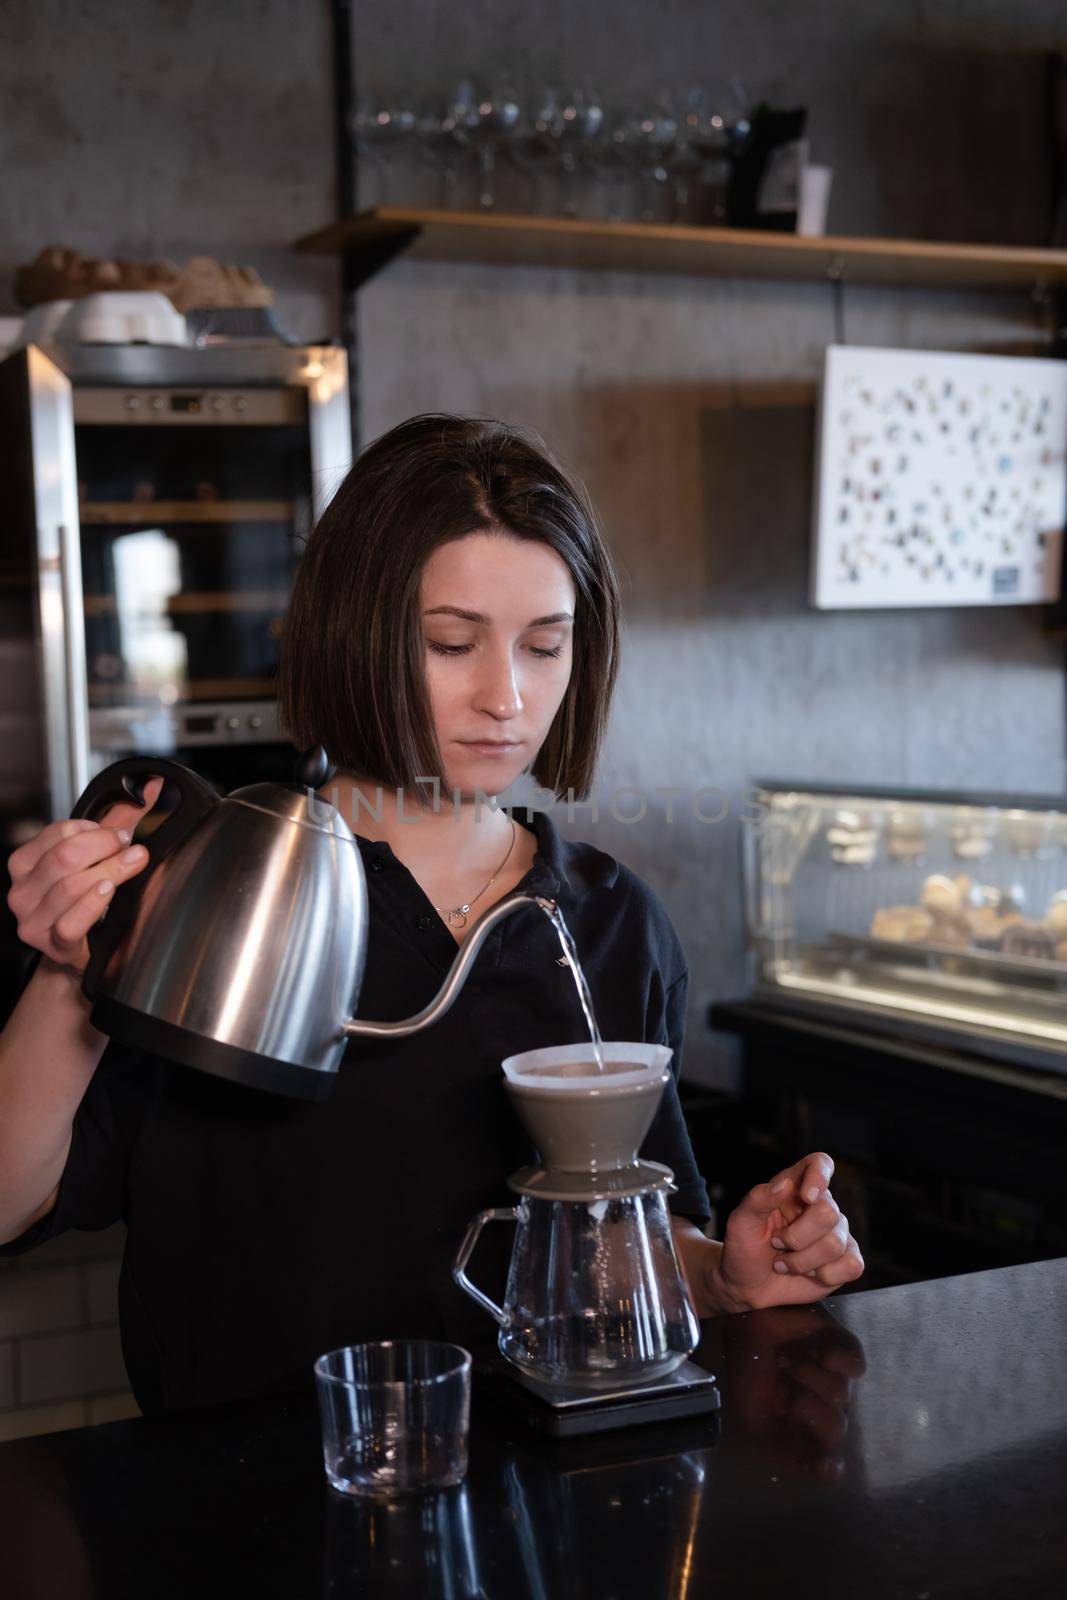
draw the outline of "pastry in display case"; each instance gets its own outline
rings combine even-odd
[[[964,1047],[1067,1073],[1067,797],[1055,798],[821,786],[768,781],[754,785],[745,817],[745,874],[748,922],[760,996],[808,1011],[828,1007],[863,1013],[875,1028],[957,1034]]]

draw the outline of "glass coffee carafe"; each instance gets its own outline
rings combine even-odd
[[[636,1157],[669,1077],[670,1049],[661,1045],[604,1043],[605,1071],[597,1073],[587,1045],[527,1052],[504,1062],[508,1090],[544,1161],[513,1174],[508,1184],[520,1196],[517,1206],[484,1211],[471,1222],[453,1268],[456,1282],[498,1321],[500,1353],[522,1371],[544,1382],[574,1386],[625,1385],[659,1379],[684,1362],[699,1341],[699,1328],[675,1250],[667,1201],[674,1184],[669,1168]],[[503,1306],[498,1306],[466,1276],[466,1268],[484,1225],[503,1219],[517,1224]]]

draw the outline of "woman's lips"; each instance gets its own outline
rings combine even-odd
[[[465,748],[471,750],[477,754],[491,758],[498,758],[508,755],[519,748],[519,742],[496,743],[471,741],[457,741]]]

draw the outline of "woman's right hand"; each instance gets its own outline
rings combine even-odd
[[[136,825],[156,803],[163,785],[162,777],[152,777],[144,785],[144,807],[126,801],[112,806],[98,823],[84,819],[67,819],[49,824],[8,856],[8,870],[12,885],[6,900],[17,921],[19,940],[43,953],[45,959],[80,976],[89,962],[88,930],[103,916],[115,887],[140,872],[149,860],[146,848],[129,843]]]

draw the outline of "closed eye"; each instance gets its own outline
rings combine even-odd
[[[428,648],[434,653],[447,656],[458,656],[467,654],[474,647],[470,645],[444,645],[431,641],[427,641]],[[562,653],[562,644],[550,649],[530,646],[530,651],[534,656],[542,658],[559,658]]]

